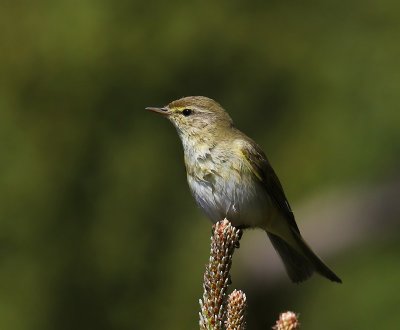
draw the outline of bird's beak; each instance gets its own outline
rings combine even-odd
[[[145,109],[149,111],[155,112],[162,115],[166,116],[170,114],[170,110],[166,107],[159,108],[155,107],[146,107]]]

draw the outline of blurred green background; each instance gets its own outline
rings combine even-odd
[[[0,6],[0,151],[0,328],[12,330],[57,329],[197,329],[204,265],[208,259],[210,224],[195,206],[187,188],[180,143],[170,123],[143,110],[147,106],[160,106],[182,96],[205,95],[216,99],[229,111],[237,126],[262,145],[281,179],[306,239],[343,279],[343,285],[335,285],[317,276],[302,285],[291,284],[263,232],[246,232],[233,264],[233,287],[244,289],[249,300],[248,329],[269,329],[280,312],[290,308],[299,313],[304,329],[393,329],[400,321],[400,283],[399,243],[400,149],[400,4],[395,1],[305,1],[301,2],[261,1],[146,1],[83,0],[79,2],[63,1],[4,1]]]

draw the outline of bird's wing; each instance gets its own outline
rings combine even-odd
[[[293,213],[285,195],[283,188],[278,178],[262,150],[254,143],[246,143],[242,146],[241,150],[248,164],[250,169],[254,175],[261,183],[265,188],[272,199],[278,208],[285,216],[292,228],[299,232]]]

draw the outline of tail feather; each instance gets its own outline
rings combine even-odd
[[[332,281],[340,283],[343,281],[327,266],[323,262],[310,248],[298,234],[294,233],[299,250],[299,251],[294,248],[277,235],[267,232],[268,235],[275,249],[280,256],[283,262],[288,275],[293,282],[298,283],[304,281],[310,277],[313,273],[315,271],[321,275]]]

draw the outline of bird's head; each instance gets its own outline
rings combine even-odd
[[[189,96],[174,101],[164,107],[159,108],[151,107],[146,108],[146,109],[162,115],[168,118],[175,126],[181,138],[187,138],[193,136],[198,136],[212,134],[218,135],[226,129],[231,128],[233,124],[232,120],[227,112],[215,101],[209,98],[202,96]]]

